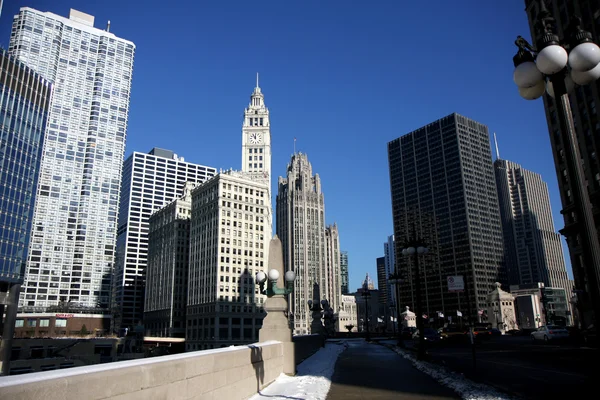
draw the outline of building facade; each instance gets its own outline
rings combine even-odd
[[[600,302],[600,265],[585,267],[582,259],[583,251],[577,236],[579,230],[573,210],[574,204],[572,193],[573,189],[568,179],[569,173],[563,150],[564,146],[560,135],[561,129],[557,114],[556,102],[546,93],[543,97],[548,127],[560,192],[565,226],[560,232],[567,240],[575,284],[576,306],[583,324],[587,327],[593,320],[593,301]],[[583,165],[589,199],[592,205],[596,230],[600,233],[600,164],[598,157],[600,146],[596,138],[600,132],[600,120],[598,116],[597,107],[600,102],[600,81],[596,80],[589,85],[575,87],[570,95],[571,110]],[[548,9],[555,19],[555,25],[558,35],[563,37],[572,17],[577,16],[581,18],[581,28],[592,33],[594,42],[599,43],[600,35],[600,3],[596,0],[546,0]],[[526,11],[534,44],[542,36],[535,26],[539,13],[539,1],[525,0]]]
[[[144,297],[147,261],[149,249],[149,218],[155,212],[181,196],[187,183],[200,184],[216,174],[215,168],[187,162],[170,150],[154,148],[148,153],[134,152],[124,161],[119,212],[115,266],[113,277],[113,312],[115,316],[115,331],[125,328],[130,329],[142,321],[144,309]]]
[[[33,230],[20,302],[23,310],[37,311],[64,301],[91,307],[108,308],[114,263],[118,202],[128,117],[132,70],[135,47],[132,42],[119,38],[107,30],[94,28],[94,17],[71,9],[69,18],[28,8],[21,8],[19,14],[14,17],[9,48],[9,52],[54,85],[48,119],[33,219]]]
[[[341,293],[346,296],[349,292],[349,281],[348,258],[348,251],[341,251],[340,256],[340,263],[341,285]]]
[[[0,326],[3,340],[0,355],[1,373],[7,373],[9,367],[4,365],[10,355],[10,340],[13,336],[21,284],[23,279],[28,248],[30,240],[33,212],[43,143],[52,88],[51,84],[32,70],[0,49]]]
[[[387,276],[385,269],[385,257],[377,257],[376,260],[377,282],[377,288],[380,292],[379,300],[385,307],[389,306],[389,286],[390,286],[388,281]]]
[[[272,210],[270,193],[271,159],[271,140],[269,112],[264,103],[264,96],[258,84],[251,95],[249,106],[245,110],[242,132],[242,171],[231,170],[220,173],[192,191],[192,210],[190,228],[190,243],[186,335],[187,350],[208,349],[255,342],[264,317],[263,307],[265,296],[259,293],[254,278],[257,272],[267,270],[268,249],[272,234]]]
[[[355,296],[351,295],[345,295],[343,294],[340,298],[338,315],[337,322],[337,332],[358,332],[358,317],[356,300]]]
[[[494,163],[504,238],[505,260],[509,284],[514,285],[532,284],[538,282],[544,282],[545,286],[562,288],[566,290],[570,290],[568,278],[559,234],[555,232],[547,186],[539,174],[526,170],[516,163],[498,158]]]
[[[187,182],[184,188],[182,197],[175,200],[163,208],[152,214],[148,220],[148,256],[147,260],[144,311],[144,325],[147,335],[158,337],[185,337],[188,271],[189,263],[189,246],[191,207],[191,192],[195,185],[191,182]]]
[[[341,289],[339,238],[335,242],[328,241],[329,234],[325,222],[325,210],[324,199],[319,175],[312,172],[312,167],[306,154],[295,152],[287,169],[287,178],[279,177],[279,186],[276,200],[277,224],[276,231],[282,242],[285,269],[296,271],[296,277],[294,291],[290,296],[290,323],[294,334],[310,334],[311,314],[307,301],[312,299],[314,283],[318,285],[321,299],[326,299],[332,308],[337,311]],[[330,244],[338,247],[330,250]]]
[[[390,235],[392,236],[388,236],[387,240],[384,244],[384,258],[386,279],[388,279],[390,275],[396,273],[395,268],[395,244],[394,235]],[[387,289],[388,304],[396,306],[396,289],[394,285],[388,284]]]
[[[408,306],[415,311],[416,297],[416,285],[421,283],[423,312],[431,316],[437,316],[441,313],[456,320],[458,311],[474,320],[487,302],[487,294],[494,288],[497,281],[505,283],[503,246],[498,199],[491,156],[490,141],[487,127],[458,114],[452,114],[388,143],[388,149],[394,230],[396,245],[395,258],[398,271],[404,280],[399,291],[401,309]],[[420,283],[417,282],[414,262],[401,254],[403,244],[416,236],[424,241],[430,250],[428,254],[420,257]],[[448,293],[447,276],[463,275],[467,292]]]

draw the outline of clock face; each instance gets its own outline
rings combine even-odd
[[[257,144],[261,143],[262,139],[262,134],[258,132],[254,132],[250,134],[249,138],[249,142],[252,144]]]

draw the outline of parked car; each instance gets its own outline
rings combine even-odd
[[[491,337],[491,332],[485,327],[475,326],[473,329],[473,333],[475,337],[476,340],[483,340],[490,339]],[[468,336],[470,333],[469,329],[464,333]]]
[[[536,331],[531,333],[531,337],[533,342],[540,341],[548,342],[550,341],[565,340],[569,338],[569,332],[563,327],[553,325],[540,326]]]
[[[492,337],[493,336],[501,336],[502,334],[502,333],[499,329],[495,328],[490,328],[489,331]]]
[[[425,340],[429,343],[436,343],[442,340],[443,339],[440,333],[435,330],[436,329],[428,328],[424,328],[424,336]],[[420,331],[416,330],[413,335],[413,340],[419,340],[419,332]]]
[[[413,335],[416,330],[416,328],[414,327],[403,327],[401,333],[401,338],[404,340],[408,340],[412,339]]]
[[[446,327],[442,328],[438,331],[443,339],[450,342],[454,342],[461,341],[464,339],[463,330],[462,331],[459,327],[451,326],[450,327]]]

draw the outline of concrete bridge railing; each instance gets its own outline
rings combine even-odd
[[[35,399],[50,400],[84,399],[88,400],[103,399],[135,400],[152,399],[246,399],[275,380],[283,371],[284,348],[281,342],[271,341],[251,345],[201,351],[136,360],[19,375],[0,378],[0,400],[31,400]]]

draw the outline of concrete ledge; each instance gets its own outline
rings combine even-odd
[[[83,397],[87,400],[114,399],[130,400],[151,398],[156,399],[246,399],[276,379],[283,371],[283,346],[281,342],[271,341],[250,345],[192,352],[146,359],[125,361],[98,365],[4,377],[0,378],[0,400],[64,400]]]

